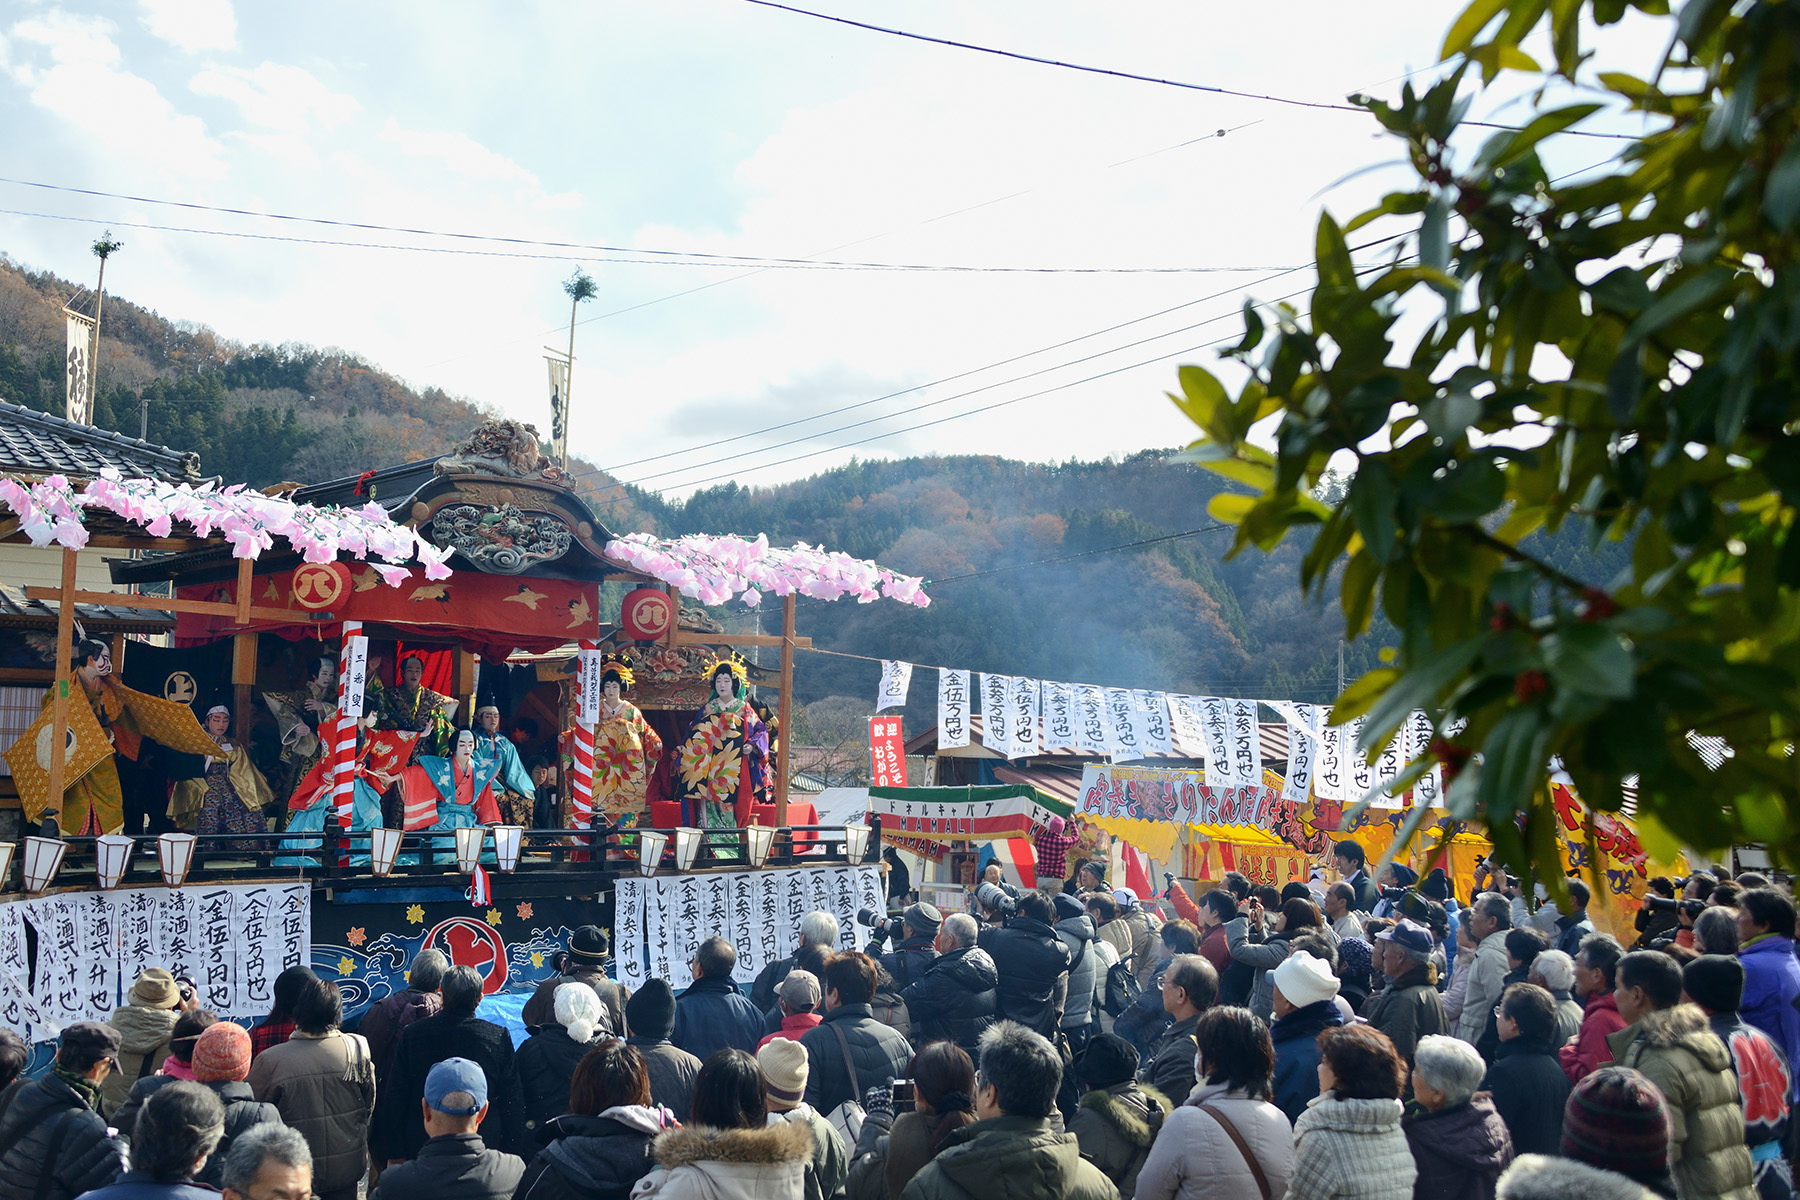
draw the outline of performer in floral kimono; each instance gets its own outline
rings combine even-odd
[[[219,746],[218,754],[205,757],[202,777],[176,782],[166,813],[180,829],[203,834],[246,834],[267,832],[268,825],[264,810],[274,799],[268,783],[244,750],[229,739],[231,716],[229,708],[217,704],[207,711],[205,730]],[[248,851],[258,848],[255,842],[226,843],[229,850]]]
[[[746,700],[747,671],[740,657],[734,654],[709,663],[709,679],[715,692],[689,729],[680,754],[679,781],[685,819],[700,827],[733,828],[749,824],[754,797],[767,784],[768,730]],[[735,853],[715,852],[718,857],[735,857]]]
[[[60,810],[47,803],[29,804],[22,814],[27,821],[44,825],[43,836],[92,835],[120,832],[124,823],[123,794],[116,764],[110,756],[64,789]],[[143,734],[127,704],[127,690],[112,676],[113,666],[109,645],[97,639],[83,639],[74,646],[71,661],[72,676],[117,753],[135,761],[138,757]],[[55,687],[45,691],[41,707],[47,712],[52,705]]]
[[[421,733],[417,753],[421,756],[443,757],[451,752],[456,735],[449,718],[455,701],[421,685],[425,665],[420,654],[408,654],[400,664],[400,687],[383,692],[378,728]],[[370,710],[365,700],[365,712]]]
[[[500,768],[497,760],[480,760],[474,754],[475,736],[466,728],[457,734],[454,758],[420,754],[417,763],[401,772],[397,780],[404,807],[403,828],[408,831],[450,832],[460,828],[503,823],[492,789]],[[433,839],[435,862],[455,861],[454,844],[450,839]]]
[[[649,778],[664,751],[662,741],[638,708],[623,698],[634,682],[633,672],[624,657],[608,655],[602,662],[600,716],[595,732],[594,751],[593,800],[595,810],[606,813],[618,827],[634,826],[646,812]]]
[[[496,761],[499,767],[495,780],[495,791],[499,806],[508,823],[530,828],[537,789],[520,760],[514,742],[499,733],[500,713],[496,705],[483,705],[476,710],[476,727],[474,731],[474,755],[476,759]]]
[[[373,732],[358,726],[359,747],[354,771],[350,833],[365,833],[384,824],[381,797],[394,782],[394,772],[411,756],[416,734],[400,732]],[[335,816],[330,758],[321,757],[290,798],[287,832],[319,834]],[[278,847],[283,851],[318,850],[322,843],[318,838],[285,838]],[[369,838],[352,839],[352,847],[362,852],[351,857],[351,865],[366,865],[369,861]],[[276,866],[317,866],[316,859],[288,857],[275,859]]]

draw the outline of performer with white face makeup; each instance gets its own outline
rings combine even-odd
[[[595,730],[594,749],[593,803],[596,811],[606,813],[618,826],[634,826],[645,814],[649,779],[663,753],[663,742],[638,708],[623,698],[635,681],[630,665],[623,657],[609,655],[602,661],[600,717]]]
[[[456,732],[454,757],[449,759],[420,753],[415,764],[401,772],[397,780],[404,806],[404,828],[409,831],[449,832],[461,828],[501,823],[501,815],[492,788],[500,766],[496,760],[479,758],[475,753],[476,738],[472,731],[464,729]],[[455,861],[453,843],[447,839],[433,839],[435,862]]]
[[[690,729],[680,754],[679,778],[685,818],[694,825],[715,828],[732,828],[749,824],[752,804],[769,785],[769,731],[745,697],[748,673],[741,658],[735,655],[708,663],[713,694]],[[714,851],[724,857],[736,854]]]
[[[242,834],[267,832],[267,820],[263,811],[274,799],[268,783],[243,750],[229,738],[231,711],[223,705],[215,705],[206,713],[205,730],[219,746],[217,754],[205,757],[203,777],[179,781],[168,804],[168,816],[180,828],[204,834],[238,833]],[[255,842],[227,843],[228,849],[248,851],[256,847]]]

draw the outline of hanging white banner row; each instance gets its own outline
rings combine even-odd
[[[981,745],[1012,760],[1062,751],[1126,762],[1161,756],[1202,759],[1208,788],[1230,788],[1261,785],[1263,765],[1257,706],[1262,702],[1280,714],[1289,729],[1283,797],[1300,803],[1309,796],[1352,804],[1376,791],[1398,803],[1390,788],[1407,763],[1423,755],[1436,732],[1431,717],[1415,711],[1372,765],[1356,752],[1362,721],[1329,728],[1330,706],[1180,694],[1048,681],[989,673],[980,674],[978,688],[971,688],[971,672],[939,669],[938,750],[970,746],[974,695],[980,695]],[[884,661],[880,708],[903,706],[913,665]],[[1442,803],[1441,772],[1435,768],[1410,786],[1415,801],[1436,807]]]

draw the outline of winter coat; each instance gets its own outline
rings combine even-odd
[[[814,1010],[798,1014],[784,1015],[776,1032],[766,1034],[758,1044],[758,1051],[771,1041],[780,1038],[797,1041],[808,1031],[818,1025],[822,1020],[822,1014]]]
[[[1498,1017],[1494,1009],[1498,1007],[1497,1001],[1494,1006],[1490,1006],[1485,1024],[1481,1034],[1475,1045],[1484,1060],[1489,1063],[1493,1062],[1499,1047]],[[1526,982],[1529,972],[1527,967],[1510,968],[1502,980],[1502,996],[1506,987],[1519,983]]]
[[[629,998],[629,990],[612,980],[600,964],[578,963],[562,975],[541,982],[522,1010],[521,1022],[528,1028],[555,1022],[554,999],[556,989],[565,983],[576,982],[585,983],[596,992],[608,1016],[611,1033],[621,1037],[628,1031],[624,1004]]]
[[[524,1163],[516,1156],[487,1148],[478,1132],[440,1135],[427,1141],[413,1160],[384,1170],[369,1200],[511,1200],[524,1172]]]
[[[1219,1122],[1201,1106],[1213,1107],[1226,1115],[1254,1155],[1270,1186],[1272,1198],[1279,1200],[1287,1190],[1294,1163],[1294,1134],[1286,1117],[1271,1104],[1220,1084],[1203,1086],[1170,1114],[1138,1175],[1135,1200],[1261,1200],[1261,1193],[1249,1165]]]
[[[1174,1104],[1159,1091],[1129,1081],[1103,1089],[1090,1090],[1080,1098],[1077,1110],[1068,1123],[1068,1132],[1076,1137],[1081,1156],[1101,1170],[1118,1189],[1121,1196],[1133,1196],[1141,1169]]]
[[[589,1050],[610,1039],[610,1034],[604,1031],[597,1033],[587,1042],[576,1042],[563,1026],[553,1022],[536,1030],[516,1051],[515,1063],[523,1099],[526,1130],[531,1133],[554,1118],[569,1111],[570,1083],[576,1067]]]
[[[127,1170],[112,1184],[88,1193],[84,1199],[103,1200],[217,1200],[218,1192],[195,1182],[160,1183],[147,1173]]]
[[[801,1037],[800,1044],[808,1051],[809,1069],[804,1101],[819,1113],[829,1114],[845,1101],[853,1099],[860,1104],[868,1087],[885,1086],[904,1075],[913,1053],[907,1039],[874,1019],[868,1004],[845,1004],[827,1012],[821,1024]],[[856,1089],[852,1088],[849,1066],[844,1060],[843,1047],[847,1047],[856,1068]],[[844,1033],[844,1044],[841,1048],[836,1031]]]
[[[912,1112],[900,1113],[885,1129],[880,1115],[872,1113],[865,1122],[854,1150],[846,1186],[847,1200],[895,1200],[914,1176],[932,1157],[931,1136],[938,1118]]]
[[[934,938],[926,935],[917,935],[896,943],[891,951],[880,955],[878,959],[880,966],[894,981],[893,989],[897,994],[902,991],[925,972],[938,955],[934,948]]]
[[[1248,1005],[1252,1012],[1266,1023],[1272,1019],[1273,997],[1273,972],[1291,953],[1291,941],[1299,932],[1279,931],[1260,943],[1249,941],[1248,919],[1240,917],[1226,924],[1228,942],[1233,960],[1256,971]]]
[[[1800,995],[1800,962],[1795,961],[1795,940],[1775,934],[1755,939],[1741,948],[1739,958],[1745,973],[1744,991],[1738,1014],[1744,1021],[1762,1030],[1782,1050],[1790,1064],[1800,1061],[1800,1011],[1793,1006]],[[1790,1099],[1800,1096],[1799,1090]]]
[[[776,990],[797,964],[794,955],[768,963],[757,975],[752,984],[749,999],[759,1010],[765,1012],[776,1003]]]
[[[1614,993],[1591,993],[1587,999],[1580,1028],[1574,1043],[1559,1048],[1559,1060],[1571,1083],[1577,1083],[1599,1066],[1612,1060],[1613,1055],[1607,1042],[1611,1035],[1624,1028],[1625,1024],[1618,1010]]]
[[[1297,1121],[1311,1100],[1319,1094],[1317,1069],[1322,1056],[1316,1038],[1326,1029],[1343,1025],[1343,1017],[1333,1001],[1320,1001],[1296,1009],[1275,1021],[1270,1030],[1274,1053],[1273,1102],[1291,1123]]]
[[[199,1084],[213,1090],[225,1107],[224,1135],[195,1182],[217,1188],[221,1185],[225,1155],[235,1138],[259,1124],[283,1124],[281,1114],[274,1105],[257,1101],[248,1082],[219,1081]],[[138,1115],[143,1105],[162,1085],[177,1081],[170,1075],[155,1075],[139,1081],[133,1087],[127,1101],[112,1119],[120,1141],[129,1147]]]
[[[1497,1192],[1498,1200],[1660,1200],[1655,1194],[1628,1177],[1571,1159],[1533,1154],[1519,1156],[1500,1178]]]
[[[125,1102],[134,1083],[155,1073],[169,1052],[173,1029],[181,1014],[179,1009],[161,1009],[129,1004],[115,1009],[108,1024],[120,1033],[121,1043],[114,1068],[101,1085],[101,1114],[110,1118]]]
[[[50,1073],[38,1079],[20,1079],[9,1086],[0,1098],[0,1146],[8,1147],[0,1158],[0,1200],[34,1200],[43,1170],[52,1170],[44,1200],[67,1200],[113,1182],[123,1170],[124,1145],[107,1134],[107,1122],[89,1106],[87,1098],[70,1084]],[[60,1143],[52,1162],[50,1153],[53,1140]]]
[[[1695,1005],[1683,1004],[1648,1014],[1642,1020],[1611,1035],[1607,1041],[1614,1057],[1621,1065],[1639,1070],[1656,1085],[1667,1102],[1670,1124],[1670,1164],[1679,1200],[1755,1200],[1751,1155],[1745,1144],[1744,1116],[1729,1050],[1708,1027],[1704,1013]]]
[[[652,1153],[653,1139],[665,1129],[654,1111],[640,1106],[610,1108],[598,1116],[563,1115],[541,1128],[538,1137],[551,1139],[527,1166],[514,1194],[517,1200],[626,1200],[634,1186],[656,1166]]]
[[[1552,989],[1551,993],[1555,1006],[1555,1030],[1552,1044],[1554,1048],[1559,1048],[1579,1035],[1584,1011],[1584,1003],[1574,998],[1566,989]]]
[[[1523,1037],[1503,1042],[1480,1087],[1491,1095],[1493,1104],[1506,1125],[1516,1154],[1559,1154],[1564,1108],[1572,1087],[1549,1042],[1528,1042]]]
[[[1417,1171],[1413,1200],[1494,1200],[1498,1178],[1515,1156],[1506,1125],[1487,1094],[1477,1092],[1467,1103],[1434,1111],[1415,1106],[1407,1111],[1402,1123]]]
[[[1347,881],[1355,892],[1355,898],[1351,906],[1356,912],[1372,913],[1381,899],[1379,891],[1367,870],[1360,869]]]
[[[1098,936],[1100,940],[1112,946],[1121,960],[1133,955],[1133,928],[1121,919],[1117,918],[1098,927]],[[1135,968],[1137,964],[1135,959],[1131,965]]]
[[[1421,964],[1389,983],[1387,988],[1370,999],[1364,1015],[1370,1025],[1390,1038],[1403,1060],[1411,1064],[1419,1039],[1427,1035],[1447,1033],[1448,1025],[1439,994],[1429,980],[1429,970],[1427,964]]]
[[[1159,936],[1162,923],[1141,907],[1135,907],[1121,914],[1118,919],[1131,934],[1131,952],[1134,956],[1132,966],[1141,986],[1147,986],[1158,967],[1155,961],[1154,946]]]
[[[810,1126],[785,1123],[752,1129],[721,1130],[697,1124],[659,1134],[653,1149],[660,1169],[643,1178],[633,1195],[640,1200],[654,1196],[659,1200],[805,1200],[805,1170],[815,1150]]]
[[[1098,936],[1091,918],[1085,914],[1060,921],[1054,927],[1057,934],[1068,947],[1071,957],[1065,1006],[1061,1026],[1062,1030],[1075,1030],[1089,1025],[1098,1018],[1100,993],[1104,987],[1104,974],[1095,945]]]
[[[1467,989],[1454,1031],[1454,1036],[1473,1045],[1478,1042],[1494,1007],[1499,1001],[1509,967],[1505,944],[1506,930],[1497,930],[1483,939],[1474,952]]]
[[[1199,1018],[1199,1014],[1173,1023],[1158,1040],[1150,1056],[1139,1068],[1138,1079],[1176,1102],[1184,1101],[1197,1082],[1194,1066],[1197,1045],[1195,1034]]]
[[[728,1047],[754,1054],[765,1031],[763,1014],[743,995],[730,976],[697,979],[677,997],[675,1024],[670,1040],[704,1062],[719,1049]]]
[[[1334,1092],[1326,1092],[1314,1099],[1295,1126],[1295,1158],[1287,1194],[1288,1200],[1412,1200],[1417,1171],[1401,1121],[1402,1107],[1398,1100],[1357,1098],[1340,1100]]]
[[[1066,1002],[1068,980],[1072,957],[1069,948],[1048,924],[1020,916],[1002,928],[983,931],[978,945],[989,954],[998,971],[998,1008],[1000,1017],[1018,1022],[1052,1040],[1060,1027]]]
[[[809,1106],[803,1103],[790,1110],[769,1112],[767,1119],[769,1125],[784,1123],[807,1127],[811,1133],[813,1150],[804,1170],[804,1186],[805,1200],[829,1200],[840,1192],[846,1181],[849,1164],[844,1141],[830,1122]]]
[[[681,1122],[687,1120],[691,1110],[691,1099],[695,1079],[703,1063],[695,1057],[664,1039],[630,1037],[625,1040],[643,1055],[649,1076],[653,1103],[669,1108]]]
[[[313,1188],[316,1196],[355,1187],[365,1172],[369,1129],[378,1094],[373,1061],[364,1037],[335,1030],[319,1037],[297,1030],[290,1040],[254,1058],[248,1081],[257,1100],[274,1105],[284,1123],[302,1133],[312,1153]],[[415,1122],[420,1119],[417,1100],[412,1108]],[[422,1076],[415,1096],[423,1096]],[[416,1022],[415,1029],[428,1023]]]
[[[1578,953],[1582,940],[1595,931],[1595,927],[1588,915],[1587,909],[1583,908],[1556,920],[1552,935],[1554,948],[1562,951],[1572,958]]]
[[[482,1069],[488,1085],[489,1111],[482,1125],[484,1145],[508,1153],[533,1146],[526,1134],[524,1105],[511,1037],[505,1028],[467,1013],[444,1012],[412,1024],[402,1032],[388,1088],[383,1091],[375,1122],[389,1159],[413,1157],[426,1142],[420,1106],[427,1074],[433,1065],[453,1056],[472,1060]]]
[[[920,1170],[896,1200],[1117,1200],[1119,1192],[1100,1170],[1082,1157],[1076,1137],[1054,1131],[1046,1120],[1012,1116],[1002,1116],[972,1123],[946,1136],[937,1156]]]
[[[1201,927],[1201,939],[1197,952],[1211,964],[1222,980],[1234,960],[1231,957],[1225,923],[1209,927]]]
[[[1721,1012],[1708,1017],[1708,1027],[1727,1047],[1738,1083],[1739,1098],[1745,1113],[1746,1142],[1757,1162],[1760,1184],[1763,1159],[1758,1156],[1757,1148],[1772,1143],[1785,1147],[1791,1115],[1792,1066],[1774,1042],[1761,1030],[1743,1021],[1737,1013]]]
[[[401,1032],[413,1022],[436,1015],[442,1009],[442,995],[437,992],[420,992],[409,989],[385,998],[372,1007],[363,1017],[356,1030],[367,1040],[375,1064],[378,1086],[386,1086]]]
[[[979,1036],[998,1019],[998,971],[987,951],[973,947],[951,951],[939,957],[901,994],[908,1007],[914,1038],[920,1046],[932,1040],[950,1039],[973,1056],[977,1053]]]

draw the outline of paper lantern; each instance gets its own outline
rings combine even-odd
[[[622,602],[620,623],[627,636],[634,640],[645,641],[659,640],[667,634],[674,624],[676,617],[674,605],[669,594],[661,588],[640,587],[629,593]]]
[[[96,870],[99,887],[110,889],[117,886],[127,869],[136,839],[120,834],[100,835],[96,840]]]
[[[6,891],[8,887],[9,874],[10,868],[16,849],[16,844],[11,842],[0,842],[0,892]]]
[[[309,612],[320,612],[331,608],[351,593],[352,575],[349,566],[339,562],[305,563],[294,570],[291,582],[292,594],[299,607]]]
[[[157,845],[159,864],[165,884],[172,888],[180,888],[191,869],[197,839],[195,835],[186,833],[166,833],[159,836]]]
[[[745,845],[748,858],[754,868],[763,867],[771,851],[776,830],[770,827],[753,824],[745,829]]]
[[[864,858],[869,842],[871,827],[865,824],[856,823],[845,825],[846,857],[852,863],[860,862]]]
[[[372,841],[371,868],[374,875],[384,877],[390,874],[395,863],[403,836],[403,830],[383,827],[377,827],[370,830]]]
[[[652,831],[643,831],[638,834],[640,869],[645,876],[651,876],[655,874],[668,841],[668,834]]]
[[[521,852],[523,826],[502,824],[492,827],[498,869],[504,872],[512,872],[518,864]]]
[[[488,831],[483,826],[461,827],[455,830],[456,857],[459,871],[472,874],[478,864]]]
[[[24,880],[26,891],[35,893],[45,891],[56,876],[67,850],[67,843],[59,839],[32,836],[24,840]]]
[[[676,863],[678,870],[685,872],[691,869],[704,836],[702,829],[687,827],[678,827],[675,834]]]

